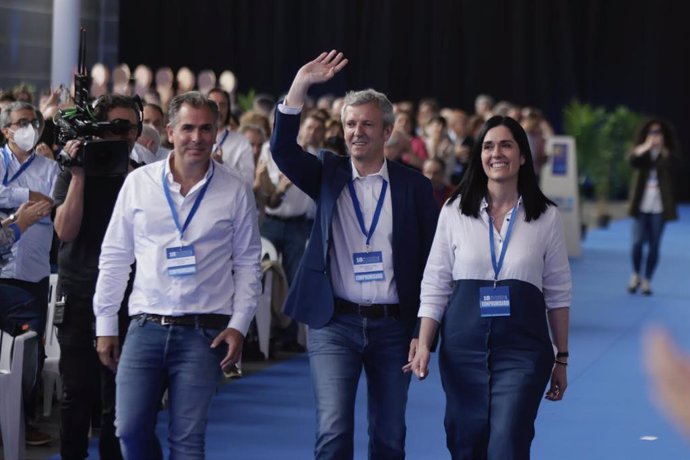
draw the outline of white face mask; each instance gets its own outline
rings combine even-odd
[[[20,128],[13,132],[13,142],[22,150],[26,152],[30,151],[35,145],[38,139],[38,133],[33,126],[26,126],[21,128]]]

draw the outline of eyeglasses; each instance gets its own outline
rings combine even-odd
[[[17,121],[10,124],[10,126],[19,126],[20,128],[24,128],[28,126],[33,126],[36,130],[40,129],[41,122],[37,119],[30,120],[26,119],[21,119]]]
[[[652,129],[648,131],[648,134],[653,135],[659,135],[663,134],[662,130],[660,129]]]

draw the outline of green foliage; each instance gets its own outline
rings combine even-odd
[[[642,119],[640,115],[623,106],[619,106],[613,111],[607,113],[603,107],[594,107],[589,104],[574,100],[564,108],[564,127],[566,134],[574,136],[576,143],[579,173],[591,178],[594,183],[596,197],[600,199],[607,199],[617,194],[626,187],[630,180],[631,170],[626,160],[626,156],[632,145],[634,133]]]
[[[248,111],[252,109],[254,98],[255,100],[256,92],[252,87],[248,92],[244,94],[240,93],[237,94],[237,104],[240,109],[244,112]]]

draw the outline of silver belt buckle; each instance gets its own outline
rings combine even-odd
[[[171,325],[172,323],[172,318],[171,318],[167,316],[161,316],[161,320],[160,324],[164,326]]]

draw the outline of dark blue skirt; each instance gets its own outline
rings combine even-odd
[[[490,460],[529,459],[530,447],[534,434],[534,421],[552,371],[554,356],[546,319],[546,310],[543,295],[535,286],[522,281],[512,280],[500,281],[497,285],[510,287],[511,313],[509,317],[481,318],[479,300],[480,287],[493,285],[493,281],[475,280],[458,280],[441,325],[441,340],[439,361],[441,378],[446,397],[445,427],[447,436],[447,445],[453,459]]]

